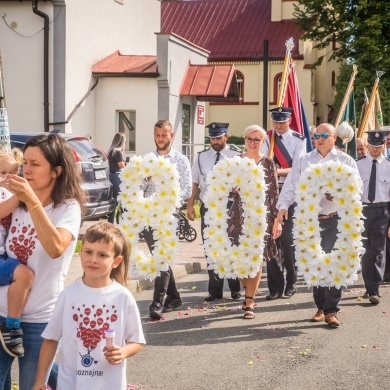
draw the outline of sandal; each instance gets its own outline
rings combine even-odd
[[[242,310],[246,310],[246,299],[254,299],[250,297],[245,295],[245,298],[243,302],[242,309]]]
[[[253,307],[247,307],[245,310],[244,317],[242,318],[247,319],[253,319],[255,318],[254,309]]]
[[[254,319],[255,317],[254,311],[254,307],[252,307],[246,306],[244,310],[245,310],[244,317],[244,319]],[[250,299],[254,301],[253,297],[247,297],[247,296],[244,298],[249,299]]]

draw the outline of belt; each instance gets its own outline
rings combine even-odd
[[[389,203],[387,202],[379,202],[375,203],[363,203],[364,207],[367,208],[374,208],[387,207]]]
[[[337,212],[332,213],[327,215],[321,215],[321,213],[318,217],[319,220],[323,220],[331,218],[335,216],[337,216]]]

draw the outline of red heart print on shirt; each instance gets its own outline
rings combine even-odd
[[[18,224],[18,219],[15,220],[16,225],[11,226],[9,233],[9,238],[11,242],[9,246],[10,251],[14,253],[15,257],[23,263],[28,265],[28,259],[32,254],[35,247],[37,236],[35,228],[30,224],[21,226],[21,223]]]

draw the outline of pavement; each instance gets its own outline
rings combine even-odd
[[[232,300],[226,282],[224,288],[224,298],[210,304],[204,302],[207,292],[208,277],[200,234],[193,244],[180,240],[179,252],[172,267],[183,305],[172,312],[164,314],[160,321],[152,321],[149,316],[149,308],[153,295],[152,283],[129,276],[128,283],[138,305],[147,344],[141,352],[127,361],[127,377],[130,390],[250,390],[260,387],[264,390],[301,390],[305,389],[328,390],[373,390],[385,388],[390,379],[390,339],[388,335],[390,323],[390,283],[381,287],[381,304],[373,305],[361,297],[365,290],[361,274],[355,284],[344,291],[340,304],[341,311],[338,315],[341,325],[339,329],[331,328],[324,323],[311,323],[310,318],[316,311],[311,290],[300,277],[297,284],[297,294],[290,299],[266,300],[267,286],[265,265],[255,304],[256,319],[243,320],[242,300]],[[67,279],[67,285],[83,275],[78,256],[74,256]],[[200,221],[190,223],[200,233]],[[17,376],[15,367],[13,374],[14,381]]]
[[[179,249],[175,259],[171,266],[175,279],[179,279],[187,275],[200,272],[207,269],[201,237],[200,223],[200,219],[194,221],[190,221],[190,225],[197,231],[197,238],[192,242],[188,242],[185,240],[179,240]],[[134,294],[144,290],[153,288],[154,284],[154,281],[136,278],[130,272],[127,282],[127,286],[131,293]],[[81,265],[79,254],[74,254],[65,283],[66,286],[72,283],[83,275],[83,271]],[[87,229],[96,222],[84,222],[80,230],[80,238],[84,234]],[[145,242],[142,240],[139,244],[139,248],[147,252],[148,248]]]

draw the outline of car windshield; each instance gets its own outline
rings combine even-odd
[[[99,161],[106,161],[106,157],[99,148],[96,147],[87,140],[82,138],[78,139],[73,139],[67,140],[71,146],[79,155],[82,161],[90,161],[94,162]]]

